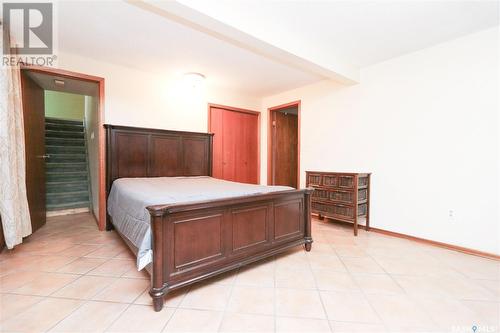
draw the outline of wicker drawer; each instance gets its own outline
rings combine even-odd
[[[312,201],[312,210],[315,212],[320,212],[327,216],[340,219],[347,220],[353,220],[355,216],[354,217],[355,211],[354,206],[350,205],[337,204],[331,203],[327,204],[327,203],[316,202]]]
[[[321,175],[319,174],[308,174],[307,183],[308,185],[313,186],[320,186],[321,184]]]
[[[363,201],[367,200],[368,195],[368,191],[365,187],[365,189],[359,189],[358,192],[358,201]]]
[[[329,199],[329,195],[330,195],[329,191],[324,189],[318,188],[313,186],[314,190],[314,191],[312,194],[312,199],[327,200]]]
[[[368,184],[368,176],[364,176],[362,177],[358,177],[358,186],[361,187],[366,187]]]
[[[355,176],[349,175],[339,175],[338,177],[337,184],[338,182],[337,187],[342,188],[354,188],[355,184]]]
[[[338,178],[337,175],[333,174],[334,175],[327,174],[329,175],[322,175],[322,185],[326,187],[337,187],[338,182]]]
[[[314,191],[312,195],[312,199],[317,199],[321,201],[328,201],[348,203],[354,203],[355,198],[354,197],[354,191],[343,190],[327,189],[314,187]]]
[[[358,216],[365,216],[367,213],[367,204],[365,203],[363,204],[359,204],[358,207],[357,212]]]
[[[329,193],[329,200],[334,201],[339,201],[349,203],[354,203],[355,198],[354,197],[354,193],[353,191],[339,190],[330,190]]]

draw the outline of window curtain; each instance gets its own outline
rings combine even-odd
[[[16,245],[22,243],[22,239],[32,233],[27,197],[25,175],[25,147],[20,72],[20,67],[0,65],[0,214],[6,246],[11,249]],[[0,50],[4,48],[0,40]]]

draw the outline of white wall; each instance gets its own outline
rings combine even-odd
[[[372,201],[371,210],[372,226],[424,238],[493,253],[500,254],[499,177],[498,29],[490,29],[375,65],[361,69],[361,84],[351,87],[343,87],[330,82],[323,82],[263,99],[262,109],[300,99],[302,103],[301,114],[301,184],[305,185],[305,170],[372,172]],[[267,165],[267,130],[263,130],[261,163]],[[267,173],[264,167],[260,176],[263,183],[267,181]],[[262,128],[267,129],[267,113],[263,113]],[[451,209],[453,217],[448,217]]]
[[[90,179],[91,200],[93,213],[97,219],[99,216],[99,155],[98,146],[100,130],[99,129],[98,106],[98,98],[90,96],[85,96],[85,118],[84,116],[87,145],[88,162]]]
[[[210,78],[207,77],[206,92],[202,94],[195,94],[187,93],[179,84],[179,78],[169,77],[164,77],[159,73],[155,75],[127,67],[116,65],[110,62],[101,62],[71,54],[61,53],[58,57],[58,68],[98,76],[105,78],[105,123],[117,125],[125,125],[189,131],[207,132],[208,118],[207,103],[213,103],[258,110],[261,102],[260,98],[218,88],[210,84]]]

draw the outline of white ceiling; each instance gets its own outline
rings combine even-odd
[[[360,67],[369,65],[470,33],[498,25],[498,1],[355,1],[275,1],[253,0],[249,1],[219,0],[180,0],[181,3],[236,29],[298,56],[301,50],[306,50],[300,56],[319,65],[318,58],[307,58],[307,54],[316,55],[323,59],[333,58]],[[261,97],[298,87],[324,79],[323,75],[254,52],[238,43],[232,43],[189,26],[122,1],[60,1],[58,5],[58,18],[59,50],[166,76],[177,75],[187,72],[202,72],[207,78],[207,83]]]
[[[263,0],[240,1],[228,0],[179,0],[180,2],[263,40],[269,40],[276,35],[273,41],[285,49],[300,52],[299,48],[322,54],[326,57],[334,57],[358,67],[368,66],[397,56],[424,48],[464,35],[485,29],[499,24],[499,2],[481,0],[459,1],[406,0],[392,1],[383,0],[373,1],[362,1],[354,0],[346,1],[324,0],[275,1]]]
[[[207,77],[207,83],[257,96],[264,96],[305,85],[323,79],[321,76],[305,72],[282,64],[238,47],[121,1],[83,2],[69,2],[65,1],[58,4],[58,17],[59,51],[76,54],[112,63],[119,64],[167,77],[188,72],[201,72]]]

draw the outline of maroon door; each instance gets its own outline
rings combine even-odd
[[[272,168],[271,173],[272,177],[271,182],[272,185],[283,185],[297,188],[298,162],[298,116],[295,114],[281,112],[277,110],[272,112],[272,145],[271,162]]]
[[[28,201],[33,232],[38,229],[46,223],[45,172],[45,126],[44,103],[44,90],[39,86],[27,75],[26,71],[22,71],[21,77],[22,91],[23,112],[25,135],[26,175],[26,185]]]
[[[245,183],[258,183],[258,157],[259,133],[258,114],[229,110],[219,108],[211,107],[209,116],[210,118],[210,127],[209,132],[214,133],[213,154],[213,176],[216,178]]]

